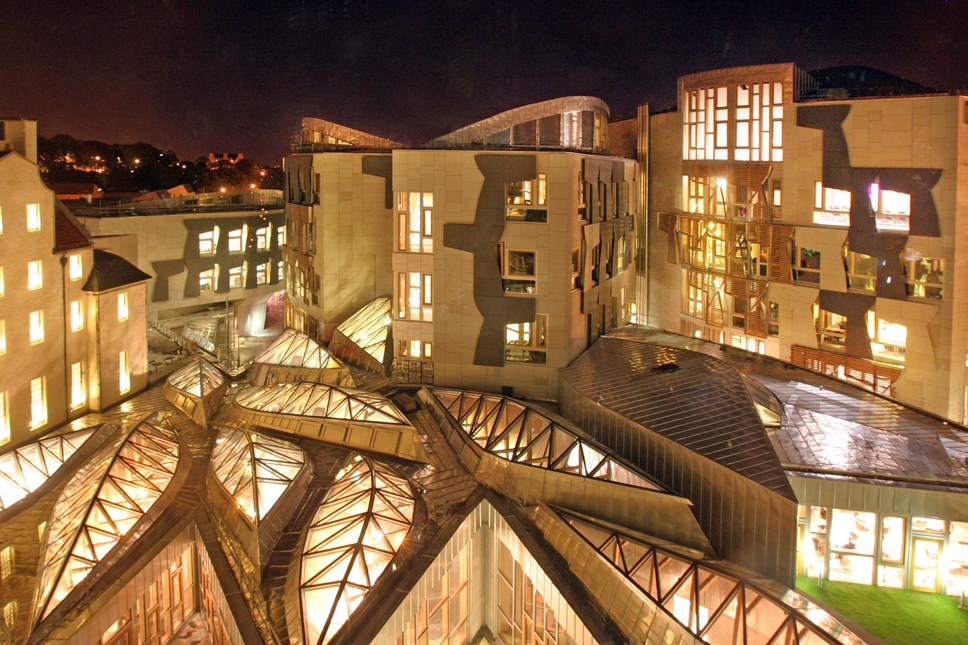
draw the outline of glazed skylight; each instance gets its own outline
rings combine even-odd
[[[242,511],[255,524],[262,520],[290,485],[304,465],[305,459],[303,451],[294,444],[255,433],[247,433],[238,429],[225,427],[219,430],[212,456],[212,467],[217,479],[235,500]]]
[[[200,358],[174,372],[167,378],[167,384],[190,395],[200,398],[209,394],[226,382],[223,374],[206,360]]]
[[[589,445],[570,431],[548,419],[534,410],[506,397],[454,390],[434,389],[433,393],[470,437],[488,452],[507,460],[558,471],[656,490],[661,490],[650,481],[601,451]]]
[[[338,473],[333,485],[313,518],[303,549],[300,585],[306,643],[326,643],[339,630],[388,566],[404,541],[411,527],[415,501],[407,481],[385,465],[356,456]]]
[[[0,455],[0,510],[8,508],[38,488],[70,458],[94,432],[94,428],[81,430],[31,443]]]
[[[779,598],[772,598],[762,591],[734,577],[710,568],[703,562],[685,558],[640,540],[567,513],[561,513],[562,517],[607,560],[656,605],[662,608],[706,643],[734,642],[736,634],[746,634],[747,643],[816,643],[860,645],[864,642],[848,630],[825,611],[794,591],[788,590]]]
[[[260,354],[255,358],[254,362],[294,367],[301,367],[318,369],[333,368],[340,368],[339,364],[318,342],[307,335],[294,329],[288,328]]]
[[[144,515],[164,492],[177,467],[179,452],[177,439],[172,431],[157,424],[154,417],[140,424],[125,437],[104,447],[77,473],[64,489],[54,507],[45,536],[46,546],[33,609],[34,624],[48,615],[116,545]]]
[[[392,322],[391,309],[391,302],[389,298],[378,298],[358,311],[340,325],[337,330],[381,364],[384,359],[387,336]]]
[[[259,388],[248,388],[237,394],[236,403],[242,407],[264,412],[316,417],[343,420],[409,425],[402,413],[386,398],[378,394],[361,390],[308,383],[292,383]]]

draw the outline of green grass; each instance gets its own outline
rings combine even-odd
[[[848,583],[825,581],[823,589],[818,588],[816,578],[797,577],[797,588],[836,612],[892,645],[965,645],[968,641],[968,610],[959,609],[957,598],[913,591],[882,588]]]

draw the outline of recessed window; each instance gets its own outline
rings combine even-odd
[[[42,288],[43,284],[43,268],[42,261],[32,261],[28,263],[28,290],[36,290]]]
[[[410,340],[400,340],[398,343],[398,356],[407,358],[422,359],[432,359],[432,344],[430,341]]]
[[[397,319],[412,320],[432,321],[433,317],[432,296],[432,274],[423,274],[418,272],[402,273],[398,274],[397,297]]]
[[[118,322],[127,320],[129,315],[128,300],[128,295],[125,291],[117,295],[118,317]]]
[[[547,222],[547,173],[537,173],[537,178],[506,184],[506,220],[511,221]]]
[[[200,233],[198,237],[199,251],[200,255],[211,255],[215,253],[217,248],[219,233],[219,227],[215,226],[213,230]]]
[[[547,314],[538,314],[534,322],[511,323],[505,326],[505,360],[511,362],[546,363],[547,335]]]
[[[245,236],[247,227],[244,226],[240,229],[229,231],[228,236],[228,244],[229,252],[235,253],[244,251]]]
[[[815,209],[813,217],[813,223],[836,226],[849,226],[850,221],[851,195],[850,191],[824,187],[821,181],[816,181],[815,186]]]
[[[405,192],[400,192],[397,196],[398,239],[397,250],[415,253],[433,253],[433,193]]]
[[[77,254],[69,256],[69,278],[74,281],[81,279],[83,274],[82,259],[81,255]]]
[[[505,257],[503,275],[503,284],[504,292],[511,293],[533,294],[536,290],[536,253],[532,251],[508,250]]]
[[[243,266],[238,266],[229,268],[229,288],[240,288],[244,286],[245,278]]]
[[[40,203],[34,203],[32,204],[27,204],[26,208],[27,220],[27,227],[28,231],[37,231],[41,230],[41,222]]]
[[[214,290],[216,286],[218,278],[218,264],[211,269],[199,272],[199,287],[200,291],[207,291]]]
[[[875,220],[878,231],[906,231],[910,230],[911,198],[909,194],[887,190],[881,190],[878,183],[873,183],[870,188],[869,194],[872,208],[875,214]]]
[[[32,380],[30,385],[31,399],[31,429],[35,429],[42,426],[48,422],[46,396],[45,377],[39,377]]]
[[[71,331],[73,332],[80,331],[83,327],[83,306],[80,300],[75,300],[70,302],[70,311]]]
[[[130,391],[130,376],[127,351],[123,350],[119,353],[119,394],[125,394]]]
[[[267,250],[269,247],[271,236],[271,225],[257,229],[255,232],[256,248],[259,250]]]
[[[259,263],[261,264],[256,265],[256,284],[259,285],[266,284],[268,279],[269,262]]]
[[[906,248],[903,257],[907,295],[910,297],[942,300],[944,281],[944,263],[943,259],[924,257],[916,249]]]
[[[877,260],[872,256],[852,251],[844,244],[845,264],[849,289],[860,290],[874,292],[876,287],[877,273]]]
[[[14,546],[9,545],[0,550],[0,578],[8,578],[13,574],[14,556]],[[12,623],[5,623],[8,627],[12,625]]]
[[[39,310],[37,311],[30,312],[29,317],[29,339],[31,344],[38,344],[44,341],[44,328],[43,311]]]
[[[71,410],[75,410],[84,406],[86,402],[83,362],[76,362],[71,365],[71,381],[70,400]]]
[[[276,230],[277,242],[277,246],[281,248],[286,244],[286,226],[279,226]]]
[[[906,326],[888,321],[880,317],[873,311],[868,311],[866,321],[871,342],[871,351],[875,360],[886,360],[894,362],[903,362],[905,357],[907,332]]]

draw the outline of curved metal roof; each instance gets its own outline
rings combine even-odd
[[[589,96],[569,96],[544,101],[515,108],[484,119],[429,141],[426,145],[430,147],[465,147],[475,145],[488,145],[494,136],[518,125],[546,118],[573,112],[592,112],[604,115],[606,122],[609,115],[609,108],[601,99]],[[565,147],[584,148],[584,146],[566,146],[559,143],[550,147]]]

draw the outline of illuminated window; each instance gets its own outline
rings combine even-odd
[[[733,151],[735,160],[742,161],[783,161],[782,121],[783,117],[783,97],[782,84],[778,82],[764,82],[736,85],[735,126],[735,146]]]
[[[36,311],[30,312],[29,317],[29,339],[31,344],[37,344],[44,341],[45,333],[44,326],[43,311],[40,310]]]
[[[533,294],[536,290],[536,253],[532,251],[509,250],[504,254],[503,287],[505,293],[516,293]],[[503,253],[503,243],[500,247]]]
[[[0,443],[5,443],[10,440],[11,434],[8,405],[8,395],[6,391],[0,391]]]
[[[5,320],[0,319],[0,356],[6,353],[7,344],[6,341],[6,331]]]
[[[245,276],[244,277],[243,265],[229,268],[229,288],[239,288],[244,286]]]
[[[76,362],[71,365],[71,380],[70,401],[71,409],[74,410],[84,406],[86,402],[85,387],[84,371],[82,362]]]
[[[561,135],[562,146],[566,148],[571,148],[580,147],[581,139],[581,114],[577,111],[573,111],[562,114]]]
[[[28,263],[28,290],[36,290],[42,288],[43,284],[43,268],[42,261],[32,261]]]
[[[10,628],[16,624],[18,609],[18,603],[15,599],[3,605],[3,619],[5,624]]]
[[[844,248],[844,260],[848,283],[848,287],[852,289],[872,292],[876,289],[877,262],[875,258],[869,255],[850,251],[845,243]]]
[[[869,193],[872,208],[875,214],[875,220],[878,231],[906,231],[910,230],[911,198],[909,194],[886,190],[881,190],[878,183],[872,183]]]
[[[269,262],[259,263],[261,264],[256,265],[256,285],[266,284],[268,279]]]
[[[214,290],[216,286],[218,278],[219,267],[216,264],[213,268],[199,273],[199,287],[200,291],[207,291]]]
[[[284,281],[284,264],[282,261],[278,261],[276,275],[277,281],[281,282]]]
[[[547,173],[537,173],[537,178],[517,182],[513,182],[506,185],[506,220],[511,221],[547,222]]]
[[[795,267],[793,271],[793,276],[795,281],[816,284],[820,283],[821,252],[802,247],[796,247],[795,254]]]
[[[119,354],[119,390],[120,394],[124,394],[130,391],[130,376],[127,351],[123,350]]]
[[[41,222],[40,203],[33,203],[31,204],[27,204],[26,208],[27,220],[27,227],[28,231],[37,231],[41,230]]]
[[[505,361],[536,363],[544,364],[546,360],[547,338],[547,314],[537,314],[534,322],[513,323],[505,326]]]
[[[898,362],[903,362],[905,357],[907,330],[906,326],[890,322],[877,316],[874,311],[868,311],[866,318],[868,331],[871,341],[871,350],[874,358]]]
[[[247,227],[244,226],[240,229],[229,231],[228,236],[228,251],[234,253],[244,251],[244,246]]]
[[[32,380],[30,385],[31,399],[31,429],[35,429],[46,424],[48,418],[47,413],[46,391],[45,384],[45,377],[39,377]]]
[[[129,314],[128,299],[128,295],[125,291],[117,295],[117,307],[118,311],[117,316],[118,321],[124,321],[128,319]]]
[[[746,272],[748,276],[757,277],[768,277],[769,273],[769,246],[754,242],[745,242],[747,254],[746,263]]]
[[[397,315],[398,319],[432,321],[433,317],[432,298],[432,275],[415,272],[398,274]]]
[[[3,233],[3,226],[2,209],[0,209],[0,235],[4,234]]]
[[[846,343],[846,330],[847,318],[842,315],[820,309],[819,303],[814,303],[813,308],[816,328],[818,336],[818,342],[822,344],[838,347],[844,347]]]
[[[199,251],[200,255],[210,255],[215,253],[217,248],[219,235],[219,228],[217,225],[213,230],[200,233],[198,237]]]
[[[69,256],[69,278],[72,280],[77,280],[81,279],[83,274],[82,259],[81,255],[77,254]]]
[[[277,246],[280,247],[284,246],[286,243],[286,226],[279,226],[276,230],[277,242]]]
[[[14,556],[14,547],[9,545],[0,550],[0,578],[7,578],[11,576],[13,572]],[[7,623],[8,627],[12,624],[11,623]]]
[[[942,300],[944,281],[944,263],[943,259],[923,257],[916,249],[906,248],[903,256],[907,295],[910,297]]]
[[[271,236],[271,225],[257,229],[255,232],[256,248],[259,250],[267,250],[269,247]]]
[[[432,359],[432,343],[428,341],[412,340],[400,340],[398,343],[398,356],[407,358],[424,359]]]
[[[81,301],[75,300],[70,302],[70,311],[71,331],[75,332],[81,330],[83,327],[83,307]]]
[[[401,192],[397,196],[398,228],[398,239],[397,250],[415,253],[433,253],[433,193]]]
[[[851,195],[850,191],[824,187],[821,181],[816,181],[815,186],[815,210],[813,216],[813,223],[837,226],[849,226],[850,220],[849,214],[851,206]]]
[[[0,266],[0,296],[1,298],[4,294],[5,290],[4,273],[3,268],[4,267]]]

